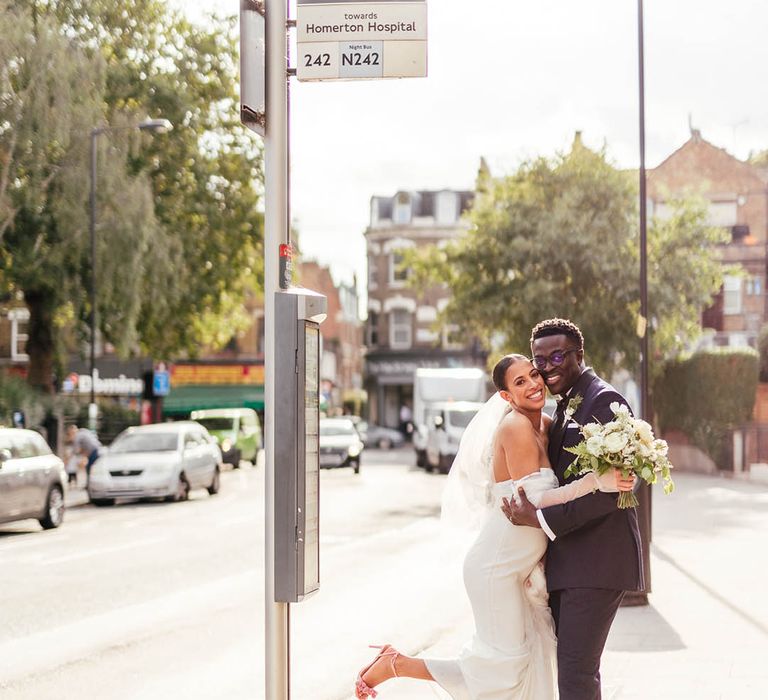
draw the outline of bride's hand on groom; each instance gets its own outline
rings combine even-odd
[[[540,528],[540,524],[536,512],[536,508],[529,500],[523,488],[521,486],[518,491],[520,502],[519,504],[514,501],[510,502],[505,496],[502,500],[502,504],[501,509],[509,521],[515,525],[526,526]]]

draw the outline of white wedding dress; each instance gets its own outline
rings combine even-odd
[[[539,505],[543,493],[559,486],[552,469],[543,468],[517,481],[509,480],[488,485],[488,507],[479,534],[467,553],[464,564],[464,581],[474,614],[476,633],[456,659],[424,659],[429,672],[454,700],[550,700],[557,697],[556,659],[556,639],[549,607],[542,559],[547,547],[547,537],[539,528],[512,526],[501,510],[502,497],[514,498],[520,485],[533,505]]]

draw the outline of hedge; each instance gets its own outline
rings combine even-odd
[[[667,362],[661,374],[654,382],[654,404],[661,431],[678,430],[686,434],[692,443],[704,451],[720,466],[725,466],[730,431],[749,422],[752,418],[759,373],[759,355],[755,350],[748,348],[723,348],[703,351]]]

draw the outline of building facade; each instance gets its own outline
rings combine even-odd
[[[327,317],[320,326],[321,340],[321,356],[320,373],[322,398],[321,405],[329,412],[342,411],[344,407],[357,412],[362,401],[363,337],[363,328],[358,309],[357,279],[353,280],[352,284],[335,283],[329,269],[313,261],[299,263],[297,275],[302,286],[325,295],[327,299]]]
[[[744,275],[726,275],[723,287],[710,307],[702,313],[702,326],[709,331],[704,337],[704,345],[727,346],[755,346],[760,329],[766,321],[766,249],[768,234],[768,170],[740,160],[702,138],[699,130],[692,130],[691,138],[655,168],[648,171],[649,214],[663,218],[671,213],[670,200],[687,196],[698,196],[706,201],[709,225],[725,228],[731,239],[719,249],[723,264],[741,266]]]
[[[412,407],[414,372],[419,368],[460,367],[485,367],[486,355],[474,340],[457,336],[456,329],[439,322],[439,316],[449,302],[451,292],[445,285],[436,285],[419,293],[409,286],[409,270],[402,265],[404,250],[422,246],[445,244],[463,234],[469,226],[462,216],[471,206],[474,193],[469,191],[442,190],[438,191],[401,191],[391,197],[374,196],[371,200],[370,223],[365,232],[368,270],[367,286],[368,298],[366,333],[365,387],[368,395],[369,417],[372,422],[398,428],[402,406]]]

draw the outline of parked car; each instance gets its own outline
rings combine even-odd
[[[221,449],[223,462],[232,465],[235,469],[239,468],[241,460],[249,461],[255,467],[259,451],[262,447],[262,431],[258,416],[255,410],[247,408],[237,408],[235,409],[212,409],[192,411],[190,418],[204,426],[218,443]]]
[[[364,445],[352,421],[348,418],[322,418],[319,424],[319,467],[324,468],[334,468],[351,466],[356,474],[360,472],[360,460]]]
[[[119,434],[106,454],[98,458],[91,469],[88,491],[91,502],[99,506],[113,505],[116,498],[163,498],[168,501],[186,500],[193,489],[205,488],[211,496],[219,492],[221,453],[219,447],[203,426],[191,421],[130,427]]]
[[[28,519],[37,519],[45,530],[60,527],[64,516],[64,490],[67,479],[64,464],[51,450],[41,435],[31,430],[12,428],[0,429],[0,523]]]
[[[383,449],[387,449],[395,447],[400,447],[404,444],[405,440],[401,432],[397,430],[374,424],[361,420],[354,424],[366,448],[367,447],[377,447]]]
[[[426,449],[427,471],[437,468],[441,473],[448,473],[458,450],[459,443],[464,430],[477,412],[482,407],[483,403],[458,401],[436,404],[432,406],[432,417],[428,432]]]

